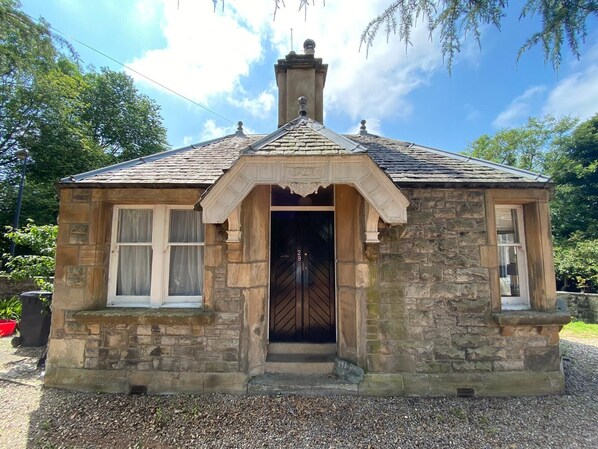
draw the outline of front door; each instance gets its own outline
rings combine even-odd
[[[304,211],[273,211],[271,225],[271,281],[270,304],[270,342],[335,342],[334,257],[333,211],[308,212]]]

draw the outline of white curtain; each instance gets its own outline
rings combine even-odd
[[[117,284],[117,295],[130,296],[149,296],[151,284],[152,246],[152,231],[153,211],[149,209],[119,209],[117,241],[119,245],[119,254]],[[139,243],[147,243],[147,245],[139,245]]]
[[[201,221],[201,214],[191,210],[171,210],[169,231],[170,253],[169,281],[168,296],[198,296],[202,294],[203,282],[201,275],[201,268],[203,264],[203,247],[199,245],[189,245],[189,243],[203,243],[203,227]],[[188,245],[177,245],[177,243],[185,243]]]

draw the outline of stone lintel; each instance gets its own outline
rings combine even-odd
[[[182,309],[175,308],[169,309],[163,308],[159,309],[141,308],[107,308],[105,309],[90,311],[81,311],[74,313],[73,318],[76,322],[87,324],[120,324],[165,325],[190,325],[195,324],[204,325],[213,323],[215,319],[214,311],[202,309]]]

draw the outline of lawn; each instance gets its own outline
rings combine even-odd
[[[572,322],[564,326],[559,335],[563,338],[571,337],[576,338],[598,338],[598,324],[592,324],[586,323],[582,321],[572,321]]]

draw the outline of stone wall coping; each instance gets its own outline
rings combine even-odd
[[[598,298],[598,293],[575,292],[563,291],[557,291],[557,296],[560,297],[572,296],[581,297],[585,297]]]
[[[165,309],[137,308],[107,308],[103,309],[90,311],[81,311],[73,313],[73,319],[77,322],[85,324],[131,324],[154,325],[187,325],[198,324],[202,325],[214,323],[215,315],[213,311],[204,309],[195,309],[177,308]]]

